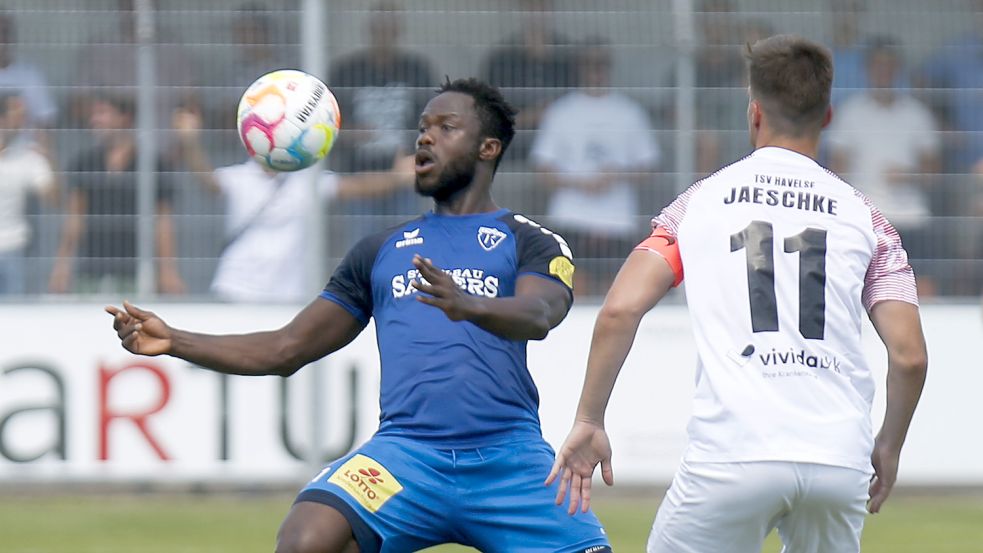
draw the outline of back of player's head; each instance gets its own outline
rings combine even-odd
[[[437,93],[455,92],[472,96],[481,127],[480,131],[482,136],[498,139],[501,143],[501,153],[494,164],[496,169],[515,134],[515,117],[517,112],[505,99],[497,88],[475,78],[459,79],[452,81],[448,78],[439,88]]]
[[[775,35],[747,45],[745,56],[747,61],[751,96],[768,116],[769,123],[776,133],[788,136],[799,137],[819,132],[823,125],[829,107],[833,74],[832,56],[827,48],[813,41],[793,35]]]

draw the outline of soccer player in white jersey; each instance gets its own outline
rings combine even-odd
[[[692,186],[653,219],[654,232],[629,255],[607,296],[596,321],[583,390],[573,429],[559,452],[547,483],[561,477],[558,504],[570,493],[569,512],[589,507],[593,469],[600,463],[604,482],[613,484],[610,445],[604,427],[604,415],[615,380],[633,342],[639,321],[685,274],[687,299],[698,350],[695,397],[684,458],[657,514],[648,543],[649,553],[758,553],[766,536],[777,526],[786,553],[846,553],[859,551],[865,509],[877,513],[896,480],[901,448],[924,383],[928,359],[918,313],[914,276],[896,230],[861,193],[816,163],[820,131],[832,118],[829,102],[833,67],[828,49],[802,38],[785,35],[766,38],[747,47],[749,89],[748,124],[755,152]],[[876,385],[861,350],[861,322],[866,311],[886,348],[888,358],[886,416],[875,439],[869,417]]]

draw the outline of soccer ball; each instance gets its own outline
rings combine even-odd
[[[261,76],[246,89],[238,105],[237,127],[240,138],[250,156],[264,166],[277,171],[296,171],[310,166],[325,156],[331,148],[341,125],[340,111],[336,99],[326,85],[316,77],[299,70],[282,69]]]

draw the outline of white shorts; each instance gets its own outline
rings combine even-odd
[[[785,462],[705,463],[682,463],[657,513],[647,545],[647,553],[760,553],[766,536],[777,527],[784,546],[782,553],[854,553],[860,551],[860,538],[865,517],[870,474],[854,469],[826,465]]]

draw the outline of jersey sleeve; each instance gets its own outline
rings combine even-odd
[[[337,268],[319,297],[336,303],[343,307],[364,324],[368,322],[373,310],[373,303],[371,283],[371,274],[379,249],[385,236],[375,235],[364,239],[351,249]]]
[[[532,274],[559,281],[572,293],[574,269],[573,254],[565,240],[559,235],[521,216],[516,215],[517,224],[512,229],[516,236],[517,246],[517,275]]]
[[[870,205],[873,227],[876,240],[876,247],[866,273],[862,297],[863,306],[869,312],[876,303],[887,300],[903,301],[917,306],[918,302],[914,274],[898,233],[877,208]]]
[[[662,210],[659,215],[653,218],[651,222],[653,231],[661,226],[666,235],[677,238],[679,226],[685,216],[689,202],[693,196],[702,186],[702,180],[692,185]]]

